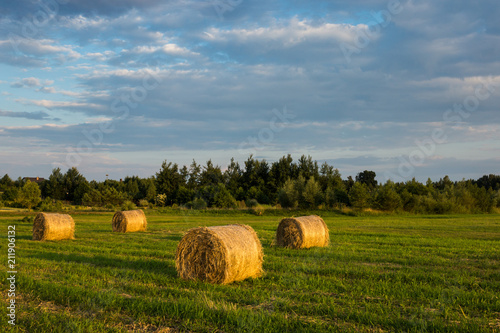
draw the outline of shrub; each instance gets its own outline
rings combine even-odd
[[[113,204],[109,203],[107,203],[104,207],[105,209],[110,210],[115,210],[115,206]]]
[[[140,199],[142,200],[139,200],[139,206],[142,207],[148,207],[149,205],[149,204],[148,200],[144,199]]]
[[[255,215],[260,216],[264,214],[265,210],[264,206],[258,205],[253,207],[249,210]]]
[[[245,203],[248,208],[252,208],[258,206],[259,204],[257,200],[255,199],[247,199]]]
[[[186,208],[191,209],[199,210],[206,209],[207,207],[207,203],[201,198],[197,198],[192,201],[188,202],[185,206]]]
[[[164,207],[166,203],[167,199],[167,198],[166,194],[158,194],[155,201],[157,206],[160,207]]]
[[[132,210],[137,209],[137,206],[131,201],[128,200],[124,202],[121,207],[121,210]]]

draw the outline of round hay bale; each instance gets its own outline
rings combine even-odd
[[[142,210],[131,210],[127,211],[119,211],[115,213],[112,219],[112,227],[114,232],[127,232],[146,231],[147,225],[147,220],[145,215]]]
[[[181,278],[188,280],[200,280],[218,284],[227,284],[236,281],[240,281],[250,277],[254,278],[262,276],[262,267],[263,257],[262,246],[255,231],[249,226],[236,224],[224,226],[204,227],[191,229],[187,232],[178,245],[176,255],[176,268]]]
[[[42,241],[47,240],[53,240],[74,239],[75,224],[73,218],[69,215],[65,214],[47,213],[38,213],[34,219],[33,228],[33,240],[38,240]]]
[[[296,249],[315,247],[324,247],[329,245],[329,231],[327,226],[321,217],[314,215],[309,216],[305,216],[294,218],[288,218],[282,219],[277,229],[276,236],[276,244],[281,247]]]

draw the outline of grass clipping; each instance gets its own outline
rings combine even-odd
[[[119,211],[115,213],[112,219],[112,227],[114,232],[127,232],[146,231],[147,225],[147,220],[145,215],[142,210],[131,210],[127,211]]]
[[[276,245],[287,248],[298,249],[314,247],[324,247],[329,245],[329,231],[327,226],[321,217],[314,215],[309,216],[305,216],[293,218],[288,218],[282,219],[277,229],[276,236]]]
[[[225,284],[250,278],[260,277],[262,273],[263,252],[261,243],[252,227],[245,225],[235,224],[233,225],[195,228],[188,231],[178,245],[176,255],[176,267],[180,277],[187,280],[200,280],[217,284]]]
[[[65,214],[47,213],[38,213],[34,219],[33,228],[33,240],[37,240],[41,241],[48,240],[53,240],[74,239],[75,224],[73,218],[69,215]]]

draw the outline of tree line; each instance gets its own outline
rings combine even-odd
[[[375,172],[366,170],[357,174],[354,179],[350,176],[343,180],[338,170],[326,162],[320,165],[309,156],[302,155],[296,162],[288,155],[272,163],[250,157],[241,165],[232,158],[225,170],[209,161],[203,166],[194,161],[187,167],[165,160],[156,174],[148,178],[128,176],[122,180],[88,181],[74,166],[64,173],[57,167],[46,180],[38,184],[20,179],[12,180],[7,174],[0,179],[1,205],[16,207],[36,208],[42,210],[58,210],[64,202],[79,205],[110,208],[139,206],[178,206],[197,209],[212,207],[221,208],[254,207],[258,205],[269,205],[300,209],[340,209],[347,207],[359,210],[370,208],[385,211],[405,211],[415,213],[462,213],[491,212],[500,205],[500,175],[486,175],[476,180],[451,181],[447,175],[434,183],[429,178],[425,184],[413,180],[395,183],[390,180],[383,184],[378,183]]]

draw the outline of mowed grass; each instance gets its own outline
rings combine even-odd
[[[198,332],[495,332],[500,331],[500,215],[428,216],[374,216],[356,217],[333,214],[324,218],[330,229],[331,247],[305,250],[280,249],[271,246],[280,216],[218,215],[214,213],[169,215],[148,212],[148,232],[121,234],[111,232],[111,213],[73,214],[76,225],[76,240],[37,242],[31,240],[31,223],[21,221],[22,215],[0,215],[3,262],[7,261],[7,225],[17,225],[17,332],[161,332],[193,331]],[[255,229],[265,249],[264,277],[226,285],[215,285],[178,279],[175,267],[175,250],[185,231],[192,227],[231,224],[247,223]],[[7,301],[6,264],[2,270],[2,298]],[[8,330],[6,307],[2,305],[0,331]]]

